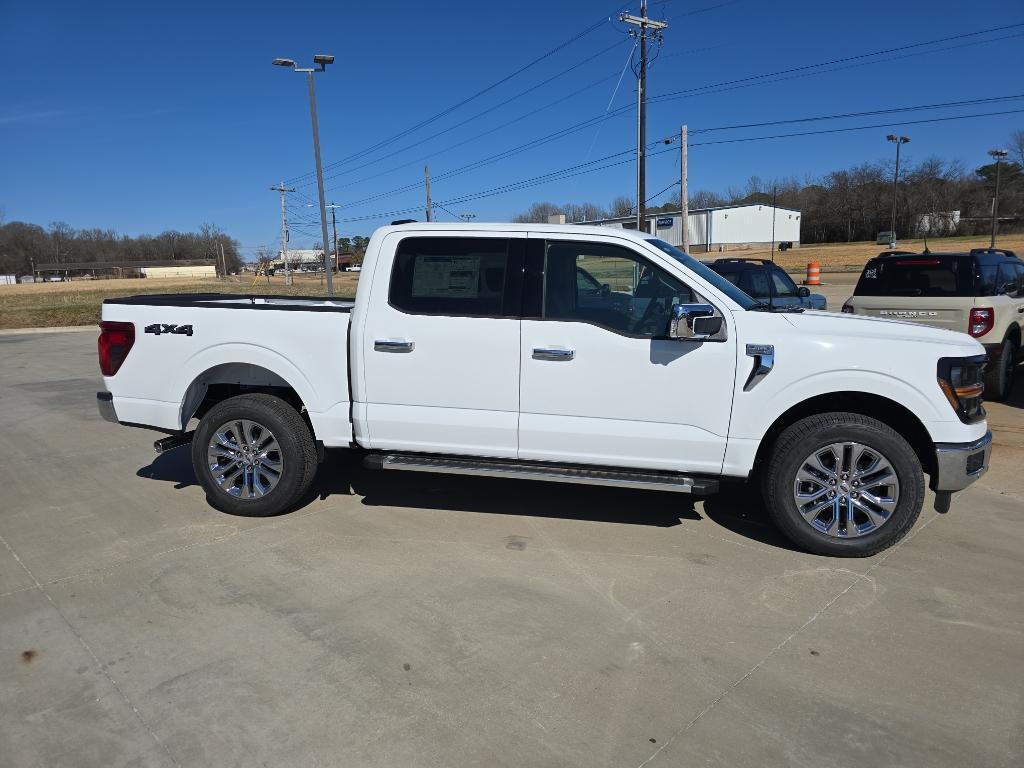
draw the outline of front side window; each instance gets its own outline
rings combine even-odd
[[[503,238],[431,237],[410,237],[400,241],[395,256],[389,292],[389,303],[397,309],[410,313],[455,316],[491,317],[515,316],[519,311],[519,296],[510,279],[516,270],[510,268],[510,250],[514,250],[513,241]]]
[[[626,248],[598,243],[548,241],[545,255],[542,316],[546,319],[571,320],[592,323],[627,335],[651,338],[661,337],[665,334],[672,305],[678,303],[692,303],[694,299],[692,291],[671,275]]]
[[[772,267],[770,271],[775,295],[779,297],[796,297],[798,292],[796,285],[786,272],[777,267]]]

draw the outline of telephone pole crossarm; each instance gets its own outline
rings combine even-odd
[[[647,15],[647,0],[640,0],[640,16],[624,13],[620,14],[619,20],[623,23],[635,26],[635,30],[630,30],[630,35],[637,37],[640,57],[637,73],[637,180],[636,227],[638,231],[646,231],[646,100],[646,82],[648,63],[647,39],[661,40],[662,31],[668,27],[667,22],[651,20]]]

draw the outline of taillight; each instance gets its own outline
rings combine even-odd
[[[844,313],[853,314],[855,311],[853,305],[848,302],[843,304],[841,311]]]
[[[994,310],[991,308],[971,308],[969,315],[968,331],[970,335],[977,338],[983,336],[993,329],[994,323]]]
[[[135,338],[134,323],[107,321],[101,321],[98,342],[98,355],[101,372],[103,376],[112,376],[116,374],[132,348]]]

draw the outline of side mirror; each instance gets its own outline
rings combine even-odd
[[[806,298],[810,296],[810,290],[805,286],[797,286],[797,296],[801,298]]]
[[[606,298],[610,295],[611,291],[609,284],[606,283],[601,285],[600,290],[600,295],[602,298]]]
[[[722,316],[716,316],[714,308],[711,304],[676,304],[672,306],[667,334],[669,338],[685,341],[700,341],[708,339],[721,331],[724,322]]]

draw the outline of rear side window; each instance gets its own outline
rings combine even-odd
[[[897,258],[875,259],[869,262],[862,273],[854,293],[863,296],[926,296],[931,297],[954,296],[975,296],[971,259],[952,256],[936,257],[923,256],[919,258]]]
[[[409,313],[454,316],[492,317],[516,316],[520,313],[522,260],[522,242],[503,238],[412,237],[403,239],[398,245],[392,271],[388,302],[395,308]]]

